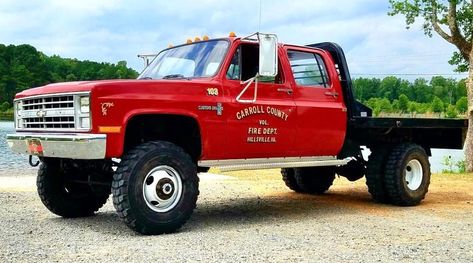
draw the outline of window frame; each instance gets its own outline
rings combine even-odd
[[[291,73],[296,86],[299,87],[315,88],[322,89],[328,89],[332,88],[332,80],[330,74],[328,70],[326,61],[322,55],[318,53],[313,51],[301,50],[291,48],[286,50],[289,66],[291,69]],[[315,69],[318,70],[320,75],[319,76],[325,84],[313,84],[309,85],[307,84],[303,84],[298,82],[292,67],[291,62],[292,61],[289,55],[292,52],[303,53],[312,55],[314,60],[317,64]]]

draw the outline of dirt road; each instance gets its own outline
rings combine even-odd
[[[65,261],[69,262],[122,261],[134,262],[153,261],[178,262],[189,261],[217,261],[221,262],[248,261],[303,261],[402,262],[418,261],[431,262],[473,262],[473,175],[434,175],[428,197],[420,206],[404,208],[372,203],[363,180],[353,184],[340,177],[325,196],[312,196],[293,193],[285,187],[277,170],[262,171],[249,171],[222,175],[202,174],[198,206],[190,220],[178,233],[158,236],[140,236],[131,231],[118,219],[110,202],[94,217],[79,219],[63,219],[52,214],[43,207],[35,191],[33,171],[28,171],[28,175],[16,176],[10,172],[0,172],[0,262]]]

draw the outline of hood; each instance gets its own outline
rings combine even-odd
[[[111,93],[122,93],[130,91],[130,87],[134,87],[136,88],[141,87],[140,92],[145,93],[154,94],[158,89],[163,93],[180,93],[179,88],[186,87],[193,85],[198,86],[219,85],[216,81],[211,79],[199,78],[201,79],[183,80],[110,80],[92,81],[70,82],[51,84],[45,86],[29,89],[16,94],[15,99],[20,99],[26,97],[51,94],[81,92],[91,92],[95,89],[98,93],[100,90],[109,92],[113,90]]]
[[[101,80],[99,81],[86,81],[68,82],[56,83],[34,88],[28,89],[16,94],[15,99],[18,99],[31,96],[43,95],[59,93],[84,92],[90,92],[94,86],[100,85],[104,85],[117,84],[123,82],[137,81],[135,80]]]

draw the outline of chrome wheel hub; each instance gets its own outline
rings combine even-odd
[[[174,208],[179,201],[182,195],[182,183],[180,175],[174,168],[165,165],[156,167],[149,172],[146,176],[143,183],[143,196],[149,208],[160,213],[166,212]]]

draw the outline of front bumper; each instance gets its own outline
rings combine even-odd
[[[48,157],[79,159],[104,159],[106,151],[106,134],[76,134],[34,133],[17,133],[15,134],[7,134],[7,142],[12,151],[19,153],[39,156]]]

